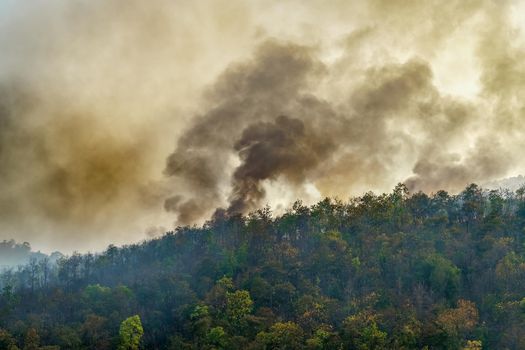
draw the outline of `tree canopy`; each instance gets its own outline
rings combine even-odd
[[[12,349],[309,349],[525,349],[525,191],[485,191],[474,184],[455,196],[440,190],[437,194],[411,193],[401,184],[390,193],[377,195],[369,193],[345,202],[328,198],[309,207],[298,201],[284,214],[276,216],[267,208],[245,215],[218,215],[201,227],[180,227],[160,238],[122,247],[111,246],[99,254],[76,254],[62,258],[55,264],[37,261],[5,272],[0,276],[0,348]]]

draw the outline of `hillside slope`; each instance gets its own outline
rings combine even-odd
[[[410,195],[402,184],[389,194],[377,195],[370,193],[345,203],[327,199],[309,208],[298,202],[284,215],[274,218],[268,208],[244,216],[227,217],[220,212],[203,227],[182,227],[157,239],[120,248],[110,246],[103,254],[74,255],[59,262],[56,268],[35,264],[3,274],[0,302],[0,348],[52,345],[64,349],[113,349],[123,342],[123,320],[137,314],[144,331],[140,345],[144,349],[392,349],[481,349],[525,349],[525,197],[522,190],[516,193],[486,192],[472,184],[456,197],[443,191],[431,196],[420,193]]]

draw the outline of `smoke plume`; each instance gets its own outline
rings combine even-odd
[[[229,214],[246,213],[267,204],[283,208],[299,197],[309,203],[326,196],[345,198],[368,191],[388,191],[399,182],[405,182],[412,191],[460,190],[470,182],[482,183],[523,172],[524,164],[517,152],[525,146],[523,119],[525,82],[524,3],[517,1],[496,2],[487,0],[419,1],[251,1],[91,0],[69,1],[58,0],[51,2],[0,2],[0,225],[0,238],[31,242],[37,249],[90,250],[155,236],[172,225],[202,223],[221,207]]]
[[[234,148],[239,154],[241,165],[236,168],[233,177],[233,187],[228,210],[231,213],[242,213],[248,210],[257,208],[265,194],[260,182],[269,179],[274,179],[281,175],[292,184],[300,184],[308,178],[308,171],[320,165],[336,147],[330,140],[320,137],[309,130],[305,130],[305,125],[301,120],[279,115],[273,123],[261,122],[248,126],[243,132],[240,139],[235,143]]]

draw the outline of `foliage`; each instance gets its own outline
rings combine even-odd
[[[264,349],[280,349],[284,350],[286,349],[290,350],[299,349],[302,347],[303,333],[302,329],[296,324],[292,322],[285,322],[287,323],[278,322],[273,325],[268,332],[262,332],[257,335],[256,343]]]
[[[484,191],[474,184],[455,196],[442,191],[429,196],[423,193],[409,194],[405,186],[399,184],[391,194],[366,194],[346,202],[327,199],[309,207],[298,201],[288,211],[277,217],[267,208],[242,216],[218,215],[201,227],[180,227],[160,238],[119,248],[110,246],[100,254],[75,254],[61,259],[55,264],[33,260],[18,268],[9,269],[0,275],[0,349],[23,349],[116,349],[265,349],[525,349],[525,192]]]
[[[244,290],[238,290],[234,292],[226,292],[227,304],[226,313],[229,321],[234,325],[240,325],[244,321],[246,317],[252,310],[253,302],[248,291]]]
[[[121,324],[119,332],[120,342],[119,346],[119,350],[135,350],[139,349],[140,342],[143,335],[143,329],[139,315],[135,315],[124,320]]]

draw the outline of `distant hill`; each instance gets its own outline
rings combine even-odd
[[[60,252],[55,252],[50,255],[45,254],[38,251],[36,252],[32,251],[30,244],[28,242],[18,243],[12,239],[10,240],[4,240],[0,242],[0,270],[26,264],[33,258],[39,261],[47,258],[52,263],[53,263],[63,256]]]
[[[483,188],[488,189],[508,189],[512,191],[515,191],[521,187],[525,185],[525,177],[521,175],[518,175],[518,176],[506,178],[504,179],[496,180],[488,182],[482,185]]]

